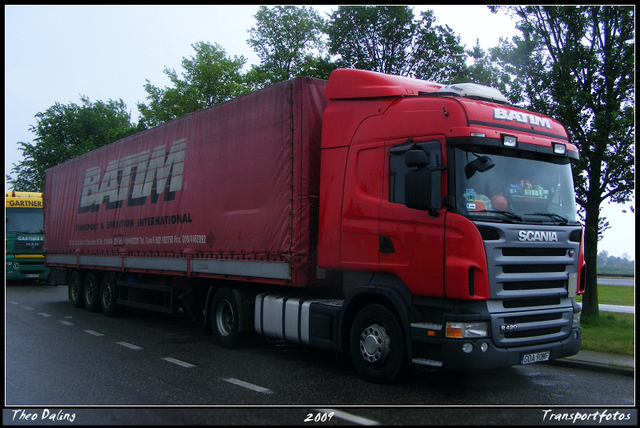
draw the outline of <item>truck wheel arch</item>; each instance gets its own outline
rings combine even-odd
[[[386,307],[393,312],[399,321],[405,338],[406,352],[405,356],[410,362],[412,353],[412,348],[410,332],[410,326],[411,322],[408,315],[410,310],[411,301],[410,292],[398,277],[391,275],[383,275],[377,282],[375,278],[369,283],[358,285],[350,289],[344,303],[346,310],[343,311],[342,318],[340,322],[341,328],[339,332],[341,336],[338,341],[339,351],[344,352],[349,352],[349,343],[351,327],[358,313],[366,306],[373,303],[377,303]],[[408,292],[409,298],[406,297]]]

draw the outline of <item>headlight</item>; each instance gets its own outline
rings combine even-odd
[[[484,322],[447,322],[445,336],[449,338],[473,338],[488,337],[488,323]]]
[[[578,328],[580,325],[581,312],[578,312],[573,314],[573,319],[572,328]]]

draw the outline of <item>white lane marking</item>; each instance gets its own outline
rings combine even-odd
[[[91,330],[83,330],[87,333],[97,337],[104,336],[104,334]]]
[[[225,378],[224,381],[243,387],[260,393],[271,394],[274,392],[266,388],[262,387],[234,378]]]
[[[59,322],[65,325],[72,326],[70,325],[74,325],[75,324],[68,321],[63,320],[59,320]]]
[[[197,367],[194,365],[189,363],[170,357],[163,357],[162,359],[166,361],[183,367],[188,368]]]
[[[51,317],[53,316],[47,313],[41,312],[42,313],[37,313],[40,315],[44,317]]]
[[[116,343],[120,345],[129,348],[133,350],[141,350],[142,348],[136,345],[125,342],[118,342]]]
[[[21,306],[21,308],[28,310],[35,310],[31,307],[27,306]]]
[[[15,305],[17,305],[20,303],[13,301],[9,301],[8,303]]]
[[[313,409],[316,411],[324,413],[332,413],[333,411],[335,417],[360,425],[370,426],[374,426],[379,425],[379,422],[375,421],[348,413],[337,410],[331,409]]]

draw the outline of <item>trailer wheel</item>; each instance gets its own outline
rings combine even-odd
[[[69,298],[73,306],[73,307],[80,308],[84,306],[83,294],[83,280],[82,276],[79,271],[75,270],[71,273],[68,287],[69,289]]]
[[[86,275],[84,283],[84,304],[87,309],[92,312],[97,311],[100,307],[100,289],[99,282],[94,273],[90,273]]]
[[[228,288],[221,288],[215,293],[212,303],[210,321],[215,343],[220,346],[226,348],[231,348],[235,345],[239,332],[239,316],[238,305],[232,291]]]
[[[369,304],[359,311],[353,322],[350,335],[350,350],[355,367],[361,376],[372,382],[386,384],[395,380],[407,367],[405,360],[405,342],[399,321],[392,311],[380,304]]]
[[[100,288],[100,305],[104,314],[110,317],[116,315],[117,311],[117,286],[113,274],[106,274],[102,280]]]

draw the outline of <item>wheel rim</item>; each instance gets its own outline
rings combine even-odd
[[[359,346],[362,357],[367,361],[371,363],[382,363],[386,360],[390,353],[389,342],[390,344],[390,339],[386,329],[383,325],[376,323],[365,328],[360,335],[360,339]]]
[[[106,283],[102,295],[103,303],[105,308],[109,308],[111,306],[112,300],[112,293],[110,284]]]
[[[78,281],[76,280],[74,280],[72,284],[71,290],[72,298],[75,301],[79,299],[80,297],[80,293],[79,288],[80,290],[80,285]]]
[[[86,298],[88,303],[93,302],[94,300],[95,291],[95,287],[94,283],[91,281],[86,284],[85,289]]]
[[[232,332],[235,320],[234,317],[233,309],[229,301],[225,299],[225,300],[220,301],[216,315],[216,322],[218,330],[222,336],[229,336]]]

